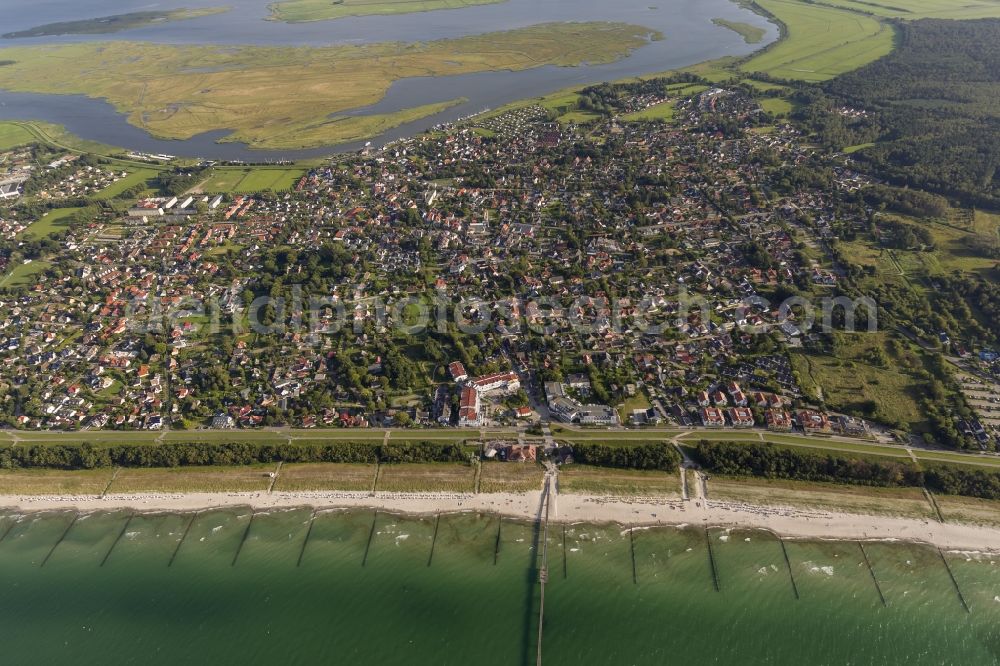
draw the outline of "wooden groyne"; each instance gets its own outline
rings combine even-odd
[[[498,527],[495,541],[494,558],[494,566],[496,566],[498,562],[498,556],[500,551],[502,522],[503,518],[501,514],[498,523]]]
[[[108,482],[99,496],[102,500],[106,496],[117,477],[121,469],[120,467],[116,467],[113,472],[111,477]]]
[[[632,571],[632,576],[633,584],[637,584],[637,572],[634,543],[634,529],[629,527],[628,533],[629,531],[630,552]]]
[[[869,558],[863,544],[859,540],[858,544],[873,581],[878,594],[883,606],[887,606],[887,602],[882,591],[879,583],[875,574]]]
[[[713,583],[714,588],[716,592],[721,592],[721,587],[710,536],[709,530],[706,526],[705,535],[709,560]]]
[[[562,530],[562,553],[563,573],[563,577],[565,580],[568,576],[568,564],[567,560],[566,537],[566,527],[563,523]]]
[[[0,544],[6,539],[8,535],[13,529],[17,525],[17,521],[12,519],[10,525],[4,530],[2,535],[0,535]]]
[[[971,613],[970,608],[959,586],[951,568],[941,549],[938,547],[938,553],[952,583],[960,601],[960,602],[967,613]]]
[[[249,534],[255,515],[255,510],[251,510],[250,518],[243,533],[237,549],[230,566],[235,566],[241,552]]]
[[[63,541],[66,537],[79,518],[80,514],[76,513],[70,522],[54,545],[40,563],[40,567],[43,567],[50,558],[57,548]]]
[[[200,512],[195,512],[191,517],[186,526],[181,538],[178,542],[173,553],[172,554],[167,566],[171,567],[175,560],[195,520]]]
[[[429,568],[432,564],[438,533],[440,521],[440,514],[437,514],[435,522],[433,534],[431,547],[427,563],[427,565]]]
[[[781,547],[788,571],[795,599],[799,601],[800,597],[794,575],[784,540],[779,537],[778,539]]]
[[[310,517],[309,523],[305,537],[303,541],[297,561],[296,567],[301,566],[306,549],[313,527],[316,515],[316,510],[313,510]]]
[[[945,519],[935,498],[931,492],[924,486],[923,491],[926,498],[934,511],[938,521],[944,524]]]
[[[378,513],[376,509],[373,515],[373,519],[367,541],[361,566],[365,568],[367,561],[376,526]]]
[[[118,535],[105,555],[100,563],[99,567],[103,567],[109,558],[112,552],[125,534],[135,514],[131,512]]]

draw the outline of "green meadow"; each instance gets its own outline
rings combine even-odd
[[[894,43],[894,31],[890,25],[877,19],[851,11],[790,0],[758,0],[757,4],[784,24],[785,28],[784,38],[740,66],[746,72],[764,72],[776,77],[809,81],[823,81],[857,68],[890,53]]]

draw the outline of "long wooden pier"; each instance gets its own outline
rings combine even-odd
[[[543,497],[544,509],[542,531],[542,543],[541,564],[539,570],[540,598],[539,609],[537,643],[536,658],[536,666],[542,666],[542,656],[544,613],[545,589],[548,578],[547,555],[548,528],[549,522],[550,490],[551,477],[546,477],[546,483]]]

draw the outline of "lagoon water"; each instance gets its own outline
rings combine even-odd
[[[778,37],[777,28],[758,15],[727,0],[615,0],[510,0],[497,4],[393,16],[370,16],[297,24],[267,21],[269,0],[171,0],[151,3],[147,0],[95,0],[82,3],[75,0],[4,0],[4,32],[26,29],[51,22],[85,19],[134,11],[229,4],[235,8],[224,14],[145,27],[106,35],[71,35],[0,41],[0,59],[2,47],[115,39],[180,44],[324,45],[392,41],[428,41],[518,28],[551,21],[621,21],[645,26],[663,33],[665,39],[651,42],[615,63],[572,67],[541,67],[520,72],[493,72],[429,79],[398,80],[378,106],[359,112],[372,113],[392,111],[464,97],[470,101],[441,113],[395,129],[375,139],[376,146],[422,131],[430,127],[520,99],[543,95],[566,87],[664,71],[727,55],[745,55]],[[0,90],[0,119],[37,119],[62,124],[79,136],[137,150],[219,159],[296,159],[357,149],[363,144],[350,144],[309,151],[258,151],[239,144],[217,144],[226,131],[213,132],[184,141],[160,141],[128,125],[124,117],[103,101],[76,96],[59,100],[51,95],[16,95]],[[748,46],[737,33],[711,23],[714,17],[755,24],[767,30],[764,43]]]
[[[488,515],[405,517],[360,510],[313,513],[308,509],[263,513],[236,509],[191,515],[104,513],[80,516],[70,512],[2,516],[0,524],[0,620],[4,629],[3,664],[38,664],[475,664],[518,665],[535,663],[538,605],[537,532],[532,525]],[[1000,558],[974,554],[944,554],[970,612],[966,611],[937,550],[909,544],[872,543],[864,546],[887,605],[883,605],[857,542],[784,541],[787,563],[779,539],[764,532],[658,528],[629,532],[609,525],[552,525],[549,534],[549,582],[546,590],[543,656],[544,664],[790,664],[996,664],[1000,659]],[[708,553],[710,540],[720,589],[715,589]]]

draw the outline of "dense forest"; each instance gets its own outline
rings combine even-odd
[[[819,88],[802,87],[798,101],[805,103],[797,114],[824,144],[838,150],[851,145],[878,142],[855,155],[893,184],[917,187],[958,199],[964,204],[1000,207],[1000,20],[951,21],[927,19],[899,24],[899,46],[893,53],[860,69],[835,78]],[[865,109],[869,114],[852,114],[844,109]]]

